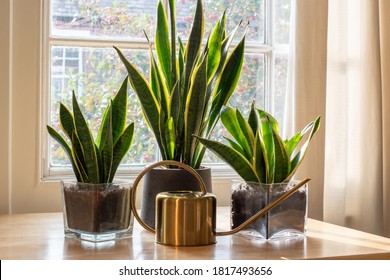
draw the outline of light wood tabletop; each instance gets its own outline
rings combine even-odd
[[[117,259],[155,260],[159,259],[166,260],[202,260],[215,259],[219,260],[236,259],[269,259],[273,260],[282,259],[390,259],[390,239],[310,219],[309,218],[306,236],[298,238],[288,238],[268,241],[249,237],[239,234],[217,237],[217,244],[213,245],[197,247],[172,247],[155,244],[154,235],[146,231],[135,221],[133,237],[126,239],[96,243],[65,238],[63,232],[62,213],[44,213],[40,214],[0,215],[0,260],[35,260],[88,259],[92,260],[97,259],[104,260]],[[229,208],[223,207],[218,209],[217,231],[229,229]]]

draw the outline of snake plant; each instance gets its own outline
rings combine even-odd
[[[202,0],[198,0],[190,34],[186,42],[177,36],[175,14],[175,0],[169,0],[170,23],[169,24],[167,14],[161,1],[158,2],[157,11],[157,23],[154,43],[156,52],[156,56],[147,35],[146,36],[150,46],[150,62],[149,79],[143,76],[133,64],[125,58],[123,54],[118,48],[114,47],[128,72],[130,84],[138,97],[147,123],[155,137],[163,160],[175,160],[189,165],[194,168],[200,168],[205,151],[205,149],[192,135],[194,134],[209,138],[219,118],[220,111],[228,101],[234,91],[240,76],[244,59],[245,37],[244,34],[235,48],[229,52],[230,46],[238,26],[228,35],[225,27],[226,13],[223,14],[210,33],[208,39],[204,42],[204,16]]]
[[[239,174],[241,178],[248,182],[265,183],[269,184],[285,182],[290,180],[294,174],[304,158],[311,139],[319,129],[320,125],[320,116],[311,122],[301,131],[297,133],[290,139],[283,140],[279,133],[279,126],[277,120],[270,114],[255,107],[253,102],[247,119],[245,119],[239,110],[225,106],[221,112],[221,120],[224,126],[233,138],[226,138],[228,145],[215,141],[196,136],[202,144],[218,156],[228,164]],[[298,150],[298,145],[306,134],[309,134],[305,143]]]
[[[70,161],[75,175],[78,182],[89,183],[111,183],[121,161],[130,148],[133,139],[134,131],[134,122],[126,125],[127,119],[128,79],[126,77],[117,93],[104,112],[99,131],[95,141],[78,103],[74,91],[72,97],[73,114],[64,104],[60,103],[59,114],[60,124],[63,132],[69,141],[67,141],[52,127],[48,125],[47,130],[51,137],[59,143],[64,150]]]

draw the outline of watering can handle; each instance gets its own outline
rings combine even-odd
[[[203,179],[201,177],[193,168],[186,164],[177,161],[171,160],[165,160],[150,165],[141,172],[137,177],[134,182],[133,186],[131,190],[131,194],[130,198],[131,202],[131,206],[134,216],[140,224],[142,226],[147,230],[150,232],[155,234],[155,230],[146,224],[145,224],[141,218],[138,213],[138,211],[135,206],[136,190],[139,183],[142,178],[147,172],[153,168],[158,167],[164,165],[174,165],[182,168],[186,170],[192,174],[194,176],[195,176],[199,183],[200,188],[202,193],[201,195],[205,195],[207,194],[207,190],[204,183]]]
[[[155,234],[157,232],[155,230],[143,222],[143,221],[139,215],[135,205],[136,190],[139,183],[143,176],[150,170],[155,167],[166,165],[173,165],[181,167],[189,172],[196,177],[199,183],[201,189],[202,195],[206,195],[207,191],[203,180],[199,174],[191,167],[185,164],[176,161],[170,160],[165,160],[153,164],[144,169],[137,177],[134,182],[133,187],[131,191],[131,206],[134,216],[140,224],[143,227],[150,232]],[[273,208],[286,199],[290,196],[300,188],[306,184],[310,179],[306,178],[287,192],[277,199],[265,207],[243,223],[239,226],[234,229],[229,231],[219,232],[215,232],[215,235],[219,236],[223,236],[237,233],[246,227],[250,224]]]

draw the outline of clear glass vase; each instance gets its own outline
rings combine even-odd
[[[64,232],[66,237],[75,238],[95,242],[112,240],[131,237],[133,232],[133,226],[134,218],[131,210],[130,197],[132,182],[122,181],[114,181],[114,183],[100,184],[95,184],[83,183],[72,181],[62,181],[61,186],[64,224]]]
[[[267,239],[273,239],[285,237],[302,236],[306,233],[308,199],[308,184],[305,184],[297,191],[289,197],[243,230],[241,233]],[[233,180],[231,186],[231,227],[234,229],[269,204],[281,196],[295,185],[300,181],[291,181],[287,183],[265,184],[251,183],[243,181]]]

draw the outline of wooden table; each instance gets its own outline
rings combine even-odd
[[[216,259],[220,260],[233,259],[372,259],[390,259],[390,239],[322,222],[309,219],[306,237],[268,241],[251,238],[238,234],[231,236],[217,236],[217,244],[208,246],[196,247],[172,247],[155,244],[153,235],[142,229],[136,220],[133,237],[128,239],[98,243],[94,243],[64,238],[63,231],[62,213],[45,213],[41,214],[0,215],[0,260],[39,260],[52,259],[56,260],[67,259],[101,259],[105,260],[114,259],[129,260],[127,259],[148,260],[154,259],[171,260]],[[219,208],[217,226],[218,230],[229,229],[229,208]]]

